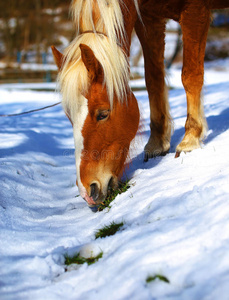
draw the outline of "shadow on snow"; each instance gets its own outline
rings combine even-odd
[[[15,154],[23,154],[29,152],[41,152],[53,156],[61,156],[65,155],[74,154],[74,150],[70,150],[69,148],[65,148],[63,145],[58,142],[63,140],[72,138],[72,129],[69,121],[64,116],[64,112],[62,115],[62,108],[58,107],[48,111],[31,114],[25,116],[15,117],[1,118],[0,129],[0,134],[9,134],[9,138],[11,134],[24,136],[21,141],[17,144],[10,147],[4,146],[0,148],[0,157],[11,156]]]

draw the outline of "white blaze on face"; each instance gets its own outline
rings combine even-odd
[[[82,134],[82,130],[87,116],[88,114],[88,105],[87,100],[86,98],[82,96],[80,100],[81,100],[77,112],[74,113],[73,122],[73,130],[75,149],[75,159],[77,176],[78,186],[81,197],[87,200],[88,197],[87,192],[81,181],[80,174],[81,155],[84,148],[84,142]]]

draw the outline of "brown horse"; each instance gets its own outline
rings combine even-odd
[[[131,141],[136,134],[139,122],[139,112],[136,100],[128,85],[129,73],[128,57],[130,49],[131,35],[134,27],[142,45],[145,62],[145,74],[146,84],[149,96],[151,115],[151,136],[145,148],[145,159],[159,155],[164,155],[170,150],[171,120],[164,77],[164,43],[166,19],[170,18],[179,22],[183,30],[184,56],[182,75],[182,80],[187,96],[187,118],[185,126],[185,135],[182,141],[176,148],[176,157],[182,151],[187,152],[200,147],[200,142],[204,135],[206,124],[201,103],[201,91],[203,83],[205,46],[210,19],[210,9],[229,7],[229,0],[77,0],[73,0],[71,10],[75,20],[77,35],[63,55],[52,47],[55,60],[59,69],[59,81],[63,97],[63,107],[73,126],[78,187],[81,195],[87,202],[89,206],[94,206],[103,201],[106,196],[109,187],[115,187],[124,165]]]

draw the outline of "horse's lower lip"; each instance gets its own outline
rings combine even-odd
[[[98,211],[98,206],[96,205],[92,206],[89,206],[89,208],[90,208],[93,213],[94,211],[94,213]]]
[[[87,194],[84,198],[84,200],[89,204],[87,205],[92,206],[96,205],[96,204],[93,199],[93,198],[88,196]]]

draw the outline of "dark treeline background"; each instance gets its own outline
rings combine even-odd
[[[44,63],[47,57],[47,53],[50,52],[50,46],[53,45],[62,47],[66,47],[72,39],[74,35],[74,26],[69,15],[69,7],[71,3],[71,0],[0,0],[0,60],[6,62],[7,64],[13,62],[29,62]],[[216,22],[214,26],[216,27],[227,24],[222,33],[222,30],[213,32],[212,42],[222,34],[224,39],[228,34],[229,15],[228,10],[218,12],[214,12]],[[224,56],[228,55],[228,48],[224,46],[223,51],[225,52]],[[218,45],[213,44],[213,47],[211,47],[210,52],[216,48],[217,52]],[[225,39],[224,45],[228,46],[228,42]]]
[[[60,44],[60,37],[63,36],[70,39],[74,31],[72,23],[69,16],[69,7],[72,0],[0,0],[0,59],[3,58],[7,62],[15,61],[15,58],[20,54],[21,58],[20,59],[21,61],[25,60],[29,52],[33,51],[36,63],[40,63],[42,59],[42,53],[47,53],[49,47],[53,44],[57,45]]]

